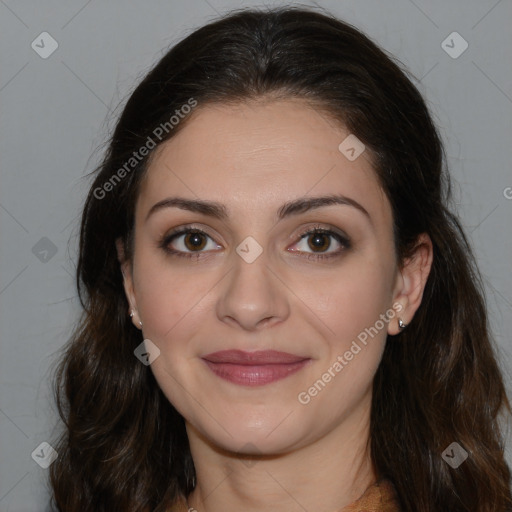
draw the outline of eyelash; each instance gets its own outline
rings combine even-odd
[[[323,228],[319,226],[315,226],[299,235],[300,240],[304,239],[311,235],[322,234],[331,236],[343,247],[332,253],[323,254],[321,253],[307,253],[307,259],[322,260],[335,258],[341,256],[341,253],[351,248],[351,243],[348,238],[332,230]],[[176,238],[184,234],[194,233],[203,235],[211,239],[210,235],[201,229],[190,226],[185,226],[169,233],[157,244],[160,248],[170,255],[190,259],[192,258],[199,259],[204,253],[197,251],[189,253],[169,248],[169,244]]]

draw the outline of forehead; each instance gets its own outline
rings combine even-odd
[[[229,211],[242,215],[248,212],[266,212],[277,209],[283,202],[307,195],[338,193],[351,197],[364,205],[373,217],[387,219],[390,214],[389,204],[379,184],[369,156],[366,150],[352,162],[338,147],[350,134],[341,124],[336,123],[301,99],[254,101],[232,105],[215,105],[198,106],[183,129],[156,149],[141,187],[137,209],[143,214],[156,202],[172,195],[206,199],[225,203]]]

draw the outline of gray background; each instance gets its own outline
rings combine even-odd
[[[44,511],[48,504],[47,471],[36,464],[30,455],[41,442],[55,438],[56,417],[49,386],[50,370],[59,348],[65,343],[79,311],[74,282],[79,214],[89,181],[83,176],[98,164],[103,144],[128,93],[167,48],[204,23],[231,8],[261,4],[218,0],[158,1],[28,1],[0,0],[1,73],[0,77],[1,129],[0,250],[1,371],[0,414],[0,511]],[[416,84],[427,99],[446,144],[459,212],[474,247],[486,284],[489,313],[509,391],[512,386],[511,310],[512,306],[510,267],[511,257],[512,181],[511,173],[512,111],[512,2],[508,0],[414,0],[349,0],[341,2],[323,1],[318,4],[363,30],[383,47],[398,57],[418,79]],[[468,49],[457,58],[450,57],[440,44],[455,30],[468,42]],[[58,49],[44,60],[30,45],[45,30],[58,42]],[[512,462],[511,441],[508,436],[508,460]],[[460,41],[453,41],[454,51],[461,48]]]

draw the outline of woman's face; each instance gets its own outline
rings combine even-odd
[[[282,453],[309,444],[346,424],[361,430],[361,418],[368,418],[372,381],[380,361],[388,333],[396,334],[398,312],[404,305],[400,295],[401,277],[394,252],[391,206],[379,185],[367,154],[350,139],[339,147],[349,134],[300,100],[285,100],[225,106],[199,106],[184,129],[157,149],[140,192],[136,208],[134,258],[125,271],[125,287],[131,303],[143,324],[143,335],[161,351],[150,367],[165,395],[196,431],[222,448],[237,452],[249,443],[260,453]],[[254,353],[261,359],[250,360],[251,353],[273,350],[291,355]],[[339,202],[324,202],[325,197],[339,197]],[[243,351],[212,356],[220,351]],[[174,234],[189,228],[193,233]]]

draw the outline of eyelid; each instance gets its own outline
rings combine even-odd
[[[306,235],[313,232],[319,232],[336,234],[336,235],[350,243],[350,238],[345,232],[334,226],[327,223],[317,223],[319,222],[308,225],[307,227],[301,229],[297,235],[293,235],[292,238],[297,236],[301,238]]]
[[[190,231],[194,231],[199,232],[213,239],[215,235],[208,232],[209,228],[203,229],[199,224],[193,223],[188,224],[184,224],[172,229],[166,233],[163,237],[164,240],[171,238],[172,236],[184,234],[188,233]]]

